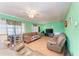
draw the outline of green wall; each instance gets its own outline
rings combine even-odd
[[[32,26],[33,24],[31,22],[27,21],[24,20],[26,19],[21,18],[11,15],[9,15],[5,13],[0,12],[0,18],[6,19],[9,20],[14,20],[19,22],[23,22],[25,24],[25,28],[26,32],[32,32]],[[41,32],[47,28],[51,27],[52,28],[54,29],[54,32],[64,32],[64,25],[62,21],[53,21],[55,22],[51,22],[46,24],[41,24],[40,26],[40,30]]]
[[[69,50],[72,56],[73,55],[79,55],[79,45],[78,47],[79,43],[79,3],[75,3],[77,2],[73,3],[72,3],[71,7],[67,15],[65,20],[69,21],[68,22],[68,25],[66,29],[65,27],[65,32],[67,36],[67,41],[68,45],[67,45]],[[76,27],[75,23],[78,22],[78,25]]]
[[[32,32],[32,25],[34,25],[30,22],[25,22],[25,26],[26,32]]]
[[[46,28],[53,28],[54,30],[54,32],[60,32],[58,33],[63,32],[64,32],[64,22],[62,21],[52,21],[54,22],[50,22],[46,24],[41,24],[40,27],[40,32],[45,31]]]
[[[79,25],[79,3],[75,2],[76,3],[72,3],[69,11],[67,15],[65,20],[69,21],[68,22],[68,24],[67,29],[66,27],[64,31],[64,25],[63,21],[52,22],[45,24],[40,24],[39,27],[40,25],[40,30],[41,32],[45,30],[47,28],[53,28],[54,30],[54,32],[64,32],[65,31],[67,38],[67,42],[68,44],[67,45],[69,50],[72,56],[73,55],[79,55],[79,45],[78,47],[79,39],[79,26],[78,27],[77,25],[76,27],[75,24],[77,21],[78,23],[78,26]],[[25,24],[26,28],[26,32],[32,32],[32,23],[27,21],[25,21],[25,19],[14,16],[3,13],[0,12],[0,18],[11,20],[15,20],[19,22],[23,22]]]
[[[23,22],[24,23],[26,28],[25,29],[26,32],[32,32],[32,23],[28,21],[25,21],[25,19],[21,18],[11,15],[9,15],[5,13],[0,12],[0,18],[3,19],[10,20],[14,20],[18,22]]]

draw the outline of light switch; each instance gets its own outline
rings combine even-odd
[[[76,21],[74,25],[75,25],[76,28],[78,26],[78,22]]]

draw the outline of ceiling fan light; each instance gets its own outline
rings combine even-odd
[[[29,15],[28,14],[29,18],[34,18],[34,15]]]

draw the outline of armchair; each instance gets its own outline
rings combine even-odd
[[[65,35],[66,34],[62,33],[58,35],[56,35],[52,38],[49,39],[47,44],[47,48],[50,50],[52,50],[56,52],[60,52],[58,53],[62,52],[63,47],[64,47],[65,42],[66,38],[65,40]]]

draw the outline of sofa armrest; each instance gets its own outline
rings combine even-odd
[[[64,39],[64,41],[63,39],[59,45],[61,47],[63,47],[65,43],[66,39]]]
[[[32,38],[32,36],[24,36],[23,38],[24,42],[28,42],[26,43],[31,42]]]
[[[53,42],[49,41],[48,42],[52,45],[58,44],[55,42],[57,41],[51,41]]]

